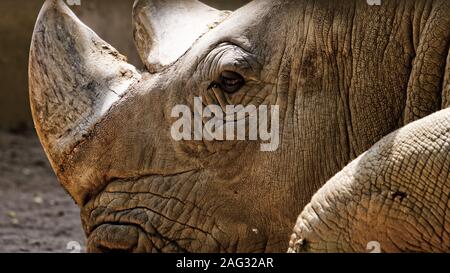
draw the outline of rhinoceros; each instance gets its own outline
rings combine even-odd
[[[374,246],[385,252],[450,252],[450,239],[450,2],[446,0],[339,1],[317,0],[256,0],[233,12],[217,10],[195,0],[136,0],[133,7],[135,43],[145,67],[140,70],[127,62],[126,58],[81,22],[61,0],[46,0],[36,23],[30,52],[29,71],[30,100],[36,130],[50,162],[60,182],[80,208],[83,227],[87,237],[87,250],[91,252],[363,252]],[[261,150],[262,139],[194,139],[173,137],[174,107],[182,105],[195,118],[195,98],[201,106],[214,105],[221,110],[231,105],[278,107],[278,146]],[[251,112],[238,119],[233,114],[215,128],[250,121]],[[267,111],[267,120],[275,113]]]

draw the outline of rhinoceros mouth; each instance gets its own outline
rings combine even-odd
[[[178,219],[165,210],[169,207],[176,207],[178,211],[193,212],[200,213],[201,209],[193,202],[179,199],[170,188],[181,186],[180,181],[195,183],[195,171],[189,171],[170,176],[152,175],[122,179],[116,179],[112,181],[100,192],[90,199],[82,209],[81,215],[83,224],[88,238],[88,252],[171,252],[189,252],[186,244],[196,239],[180,237],[175,242],[173,232],[179,232],[189,234],[201,230]],[[204,229],[202,235],[210,236],[208,231]]]
[[[179,246],[176,242],[170,241],[166,238],[162,238],[159,234],[159,240],[164,240],[168,243],[163,246],[155,244],[153,237],[157,236],[156,234],[152,235],[138,225],[130,223],[102,223],[94,228],[88,237],[87,248],[88,252],[93,253],[110,253],[114,252],[135,253],[145,253],[154,252],[158,253],[163,251],[163,248],[170,248],[172,252],[187,252],[186,250]]]
[[[145,239],[144,232],[141,227],[131,224],[105,223],[97,226],[89,236],[88,239],[88,243],[87,247],[89,252],[100,252],[104,253],[111,252],[139,252],[143,248],[142,243],[142,239]]]

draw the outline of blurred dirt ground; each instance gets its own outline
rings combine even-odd
[[[13,133],[0,131],[0,252],[71,252],[67,248],[67,244],[71,241],[76,241],[85,246],[85,236],[80,224],[79,210],[72,200],[59,184],[34,133],[26,131]]]

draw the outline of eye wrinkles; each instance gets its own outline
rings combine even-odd
[[[237,104],[247,105],[252,104],[257,105],[261,105],[272,89],[261,78],[262,71],[263,67],[258,60],[258,56],[244,49],[236,44],[225,42],[216,45],[213,49],[206,53],[205,57],[199,60],[196,66],[195,81],[198,88],[196,89],[199,95],[202,96],[206,104],[216,104],[225,109],[227,105],[239,105]]]
[[[258,80],[261,69],[261,65],[257,62],[257,57],[249,52],[234,44],[228,43],[221,43],[215,48],[203,59],[198,67],[200,71],[203,80],[208,81],[218,80],[221,74],[225,72],[233,72],[241,75],[244,80]]]

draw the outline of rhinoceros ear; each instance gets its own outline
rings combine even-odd
[[[100,120],[111,106],[139,79],[140,75],[133,66],[128,64],[123,56],[118,53],[115,49],[101,39],[90,29],[81,22],[61,0],[47,0],[40,13],[35,27],[30,51],[29,66],[29,86],[31,107],[36,129],[49,158],[54,168],[59,166],[68,152],[91,131],[92,127]]]
[[[180,58],[192,45],[196,40],[225,19],[231,13],[228,11],[219,11],[195,0],[136,0],[133,9],[134,33],[135,42],[141,57],[149,72],[154,73],[162,70]]]

